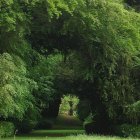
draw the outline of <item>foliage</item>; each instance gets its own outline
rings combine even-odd
[[[118,136],[128,137],[132,137],[135,138],[133,137],[140,138],[140,126],[138,125],[123,124],[121,126],[117,126],[115,130],[115,134],[120,135]]]
[[[140,121],[140,101],[138,101],[134,103],[126,107],[128,108],[126,110],[128,111],[126,113],[128,118],[135,124],[138,124]]]
[[[0,16],[0,48],[0,52],[10,51],[14,49],[12,48],[18,47],[18,45],[20,45],[23,40],[23,37],[26,31],[27,31],[26,24],[27,22],[26,15],[25,15],[20,7],[19,2],[16,0],[1,0],[0,3],[0,11],[1,9]]]
[[[74,59],[79,62],[77,66],[73,65],[80,68],[74,68],[76,74],[81,76],[78,80],[89,81],[90,85],[94,85],[94,90],[87,94],[87,98],[94,98],[94,92],[100,96],[102,104],[106,106],[106,111],[111,119],[117,119],[119,115],[124,113],[117,110],[122,110],[127,104],[134,103],[136,99],[133,95],[134,93],[134,84],[131,80],[131,76],[130,72],[133,68],[136,58],[138,58],[139,46],[140,46],[139,41],[140,38],[139,33],[139,23],[140,18],[138,14],[133,11],[125,9],[121,1],[117,1],[110,0],[106,2],[101,0],[89,1],[76,1],[71,3],[74,8],[70,11],[65,9],[65,5],[60,8],[61,3],[63,5],[64,3],[69,6],[68,1],[64,1],[56,2],[52,1],[52,7],[46,4],[46,2],[42,3],[33,9],[33,17],[35,16],[37,20],[32,21],[31,35],[32,45],[39,50],[49,51],[52,52],[56,48],[62,51],[65,55],[74,50],[75,54]],[[51,20],[46,16],[45,11],[52,10],[54,6],[54,15],[56,16],[51,16]],[[70,79],[64,79],[65,83]],[[67,88],[71,89],[67,85],[66,89]],[[41,10],[42,7],[45,10]],[[36,13],[42,13],[39,15]],[[71,83],[68,82],[69,86]],[[42,25],[40,29],[40,24]]]
[[[139,32],[137,32],[139,29],[139,19],[140,19],[139,15],[132,11],[127,11],[120,2],[112,1],[107,1],[109,2],[101,1],[92,1],[86,5],[82,5],[82,11],[80,5],[78,10],[74,12],[74,16],[73,16],[67,21],[66,19],[66,24],[65,28],[67,33],[69,33],[77,39],[78,45],[76,43],[75,46],[80,48],[78,48],[78,53],[76,52],[77,57],[81,63],[77,67],[81,66],[80,73],[85,80],[90,81],[89,83],[94,86],[93,90],[89,94],[88,92],[87,98],[92,98],[92,102],[95,98],[94,94],[99,95],[102,103],[106,108],[107,113],[108,111],[108,116],[112,119],[118,118],[123,112],[117,110],[123,110],[124,106],[137,100],[133,95],[135,94],[134,90],[133,81],[131,81],[131,76],[130,72],[134,66],[135,60],[134,56],[138,58],[137,55],[139,51]],[[92,89],[88,86],[87,90]],[[73,35],[78,34],[78,37]]]
[[[136,89],[135,82],[131,79],[135,79],[131,76],[131,72],[134,68],[136,59],[139,59],[138,53],[140,44],[139,43],[140,38],[139,31],[139,23],[140,18],[138,14],[133,11],[125,9],[121,1],[114,1],[110,0],[106,2],[104,1],[79,1],[77,0],[75,6],[71,14],[63,8],[61,9],[62,13],[56,18],[52,18],[50,22],[43,22],[45,21],[49,21],[43,12],[41,17],[36,14],[39,21],[33,23],[32,28],[33,33],[31,35],[32,39],[38,47],[39,46],[44,49],[53,50],[54,46],[63,52],[65,55],[73,50],[74,54],[71,57],[65,58],[66,64],[71,58],[76,64],[71,66],[73,66],[74,73],[77,73],[76,77],[69,79],[64,77],[68,76],[71,64],[69,62],[68,68],[69,70],[66,69],[67,65],[62,65],[66,68],[62,70],[66,75],[61,74],[64,79],[60,78],[58,83],[62,84],[62,90],[65,89],[64,86],[65,84],[67,89],[72,89],[77,91],[80,97],[84,93],[84,98],[88,98],[93,102],[92,104],[93,113],[95,109],[101,117],[106,112],[106,118],[110,118],[110,120],[114,122],[124,121],[124,108],[129,104],[131,104],[137,101],[137,98],[133,95],[136,93],[134,89]],[[42,18],[43,20],[41,23],[45,29],[40,29],[40,22]],[[73,89],[74,82],[76,83],[77,87]],[[39,27],[36,33],[36,27]],[[73,71],[69,74],[73,75]],[[40,36],[37,36],[38,32]],[[61,79],[62,83],[59,83]],[[102,121],[99,118],[98,121]],[[69,83],[66,85],[67,81]],[[76,82],[78,81],[79,85]]]
[[[0,86],[0,112],[1,116],[6,118],[9,117],[22,118],[26,110],[30,107],[32,108],[33,106],[32,102],[34,99],[31,93],[33,89],[34,87],[35,89],[36,84],[34,81],[28,78],[26,67],[25,63],[17,56],[15,55],[11,55],[7,53],[5,53],[0,55],[0,75],[1,79]]]
[[[16,122],[15,126],[16,124],[16,127],[17,131],[18,129],[18,134],[23,134],[31,132],[35,127],[37,123],[36,121],[33,121],[29,119],[23,119],[22,121]]]
[[[15,0],[0,0],[0,75],[1,79],[0,84],[0,114],[2,119],[5,118],[24,119],[30,121],[32,117],[28,118],[26,113],[31,109],[39,110],[41,115],[44,110],[48,113],[46,110],[49,108],[54,107],[56,117],[59,107],[61,95],[69,93],[78,95],[80,99],[89,99],[90,109],[87,105],[83,111],[79,104],[79,115],[83,121],[90,113],[95,114],[94,119],[96,123],[96,126],[100,127],[103,123],[105,124],[104,131],[109,124],[115,124],[127,122],[135,123],[139,123],[139,102],[140,98],[139,93],[140,75],[139,77],[140,63],[140,14],[127,6],[123,4],[123,0],[65,0],[27,0],[23,1]],[[133,6],[133,4],[139,7],[139,2],[132,2],[128,0],[127,3]],[[85,113],[86,111],[86,115],[81,115]]]
[[[46,118],[41,118],[37,125],[36,124],[36,129],[42,129],[43,130],[48,129],[52,129],[54,121],[53,123],[53,121]]]
[[[94,116],[90,113],[89,116],[88,115],[86,119],[85,117],[84,125],[89,124],[87,123],[92,123],[93,121]]]
[[[67,54],[69,46],[67,46],[72,44],[72,42],[67,42],[70,40],[67,40],[65,33],[65,28],[63,31],[63,24],[65,23],[65,19],[70,17],[73,16],[73,12],[76,8],[79,5],[77,4],[83,1],[79,0],[70,0],[72,1],[66,0],[47,0],[49,1],[44,0],[43,1],[39,1],[32,10],[31,17],[32,17],[31,26],[31,33],[29,36],[29,40],[30,40],[33,47],[40,52],[47,55],[51,53],[56,49],[63,51],[65,50],[66,55]]]
[[[27,112],[25,112],[23,117],[22,120],[18,120],[14,118],[15,119],[12,119],[13,122],[16,128],[18,134],[23,134],[31,132],[36,126],[38,122],[39,118],[40,120],[40,116],[39,112],[40,113],[37,107],[34,105],[34,108],[27,108],[29,109],[25,111]]]
[[[6,122],[2,121],[0,123],[0,139],[2,137],[6,137],[13,136],[15,132],[15,125],[14,127],[13,123],[9,122],[4,121]]]
[[[62,99],[61,97],[61,102],[59,112],[61,114],[68,114],[70,109],[70,106],[69,101],[72,101],[73,105],[72,106],[74,113],[73,111],[74,115],[76,115],[77,105],[79,101],[78,97],[71,95],[64,95]]]
[[[36,100],[37,105],[41,110],[49,107],[49,103],[55,98],[57,98],[57,94],[55,88],[54,82],[55,76],[59,62],[61,62],[61,55],[57,54],[56,55],[48,56],[48,58],[47,58],[35,51],[34,51],[33,55],[32,53],[33,64],[31,68],[30,69],[30,77],[36,81],[38,86],[38,89],[34,90],[33,94]]]

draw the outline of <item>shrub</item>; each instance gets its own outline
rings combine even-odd
[[[15,119],[14,121],[13,119],[14,125],[15,123],[16,128],[18,131],[18,133],[22,134],[31,132],[35,127],[37,124],[38,120],[40,116],[39,115],[38,109],[35,107],[33,108],[28,109],[24,115],[24,119],[20,120]]]
[[[120,136],[127,137],[135,137],[140,138],[140,125],[134,125],[126,124],[122,124],[124,125],[117,126],[115,129],[115,134]]]
[[[35,127],[37,123],[38,122],[31,120],[26,120],[28,119],[14,123],[16,124],[16,127],[18,131],[18,133],[22,134],[31,132]]]
[[[8,137],[14,135],[15,129],[14,124],[10,122],[1,121],[0,124],[0,137]]]
[[[53,122],[50,120],[43,119],[39,121],[36,127],[36,129],[51,129],[53,126]]]

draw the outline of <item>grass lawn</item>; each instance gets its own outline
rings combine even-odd
[[[79,135],[77,136],[73,136],[59,137],[23,137],[9,138],[1,139],[4,140],[140,140],[140,139],[128,138],[124,138],[114,137],[100,136],[89,136],[83,135]]]
[[[44,137],[48,136],[53,137],[59,137],[73,135],[83,134],[86,132],[83,130],[36,130],[34,131],[27,136],[34,137]]]

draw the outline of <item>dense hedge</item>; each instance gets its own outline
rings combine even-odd
[[[126,124],[122,124],[124,125],[117,126],[115,129],[115,134],[123,137],[135,137],[140,138],[140,125],[134,125]]]
[[[39,121],[36,127],[36,129],[51,129],[53,126],[53,121],[44,119],[43,119]]]
[[[1,121],[0,124],[0,137],[6,137],[13,136],[15,131],[15,127],[13,123],[9,122]]]
[[[35,127],[37,123],[36,121],[30,120],[24,119],[26,120],[20,121],[22,122],[18,121],[16,122],[15,125],[17,129],[19,134],[28,133],[32,131]]]

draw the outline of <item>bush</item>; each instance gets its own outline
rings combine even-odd
[[[51,120],[41,119],[43,120],[39,121],[36,127],[36,129],[51,129],[53,126],[53,122]]]
[[[35,127],[37,124],[38,120],[40,116],[39,117],[39,113],[36,107],[32,108],[29,108],[26,112],[24,116],[23,120],[16,120],[18,119],[13,120],[14,124],[15,124],[16,128],[18,131],[18,133],[22,134],[31,132]]]
[[[26,120],[28,119],[22,121],[18,122],[18,120],[15,124],[18,131],[18,133],[22,134],[31,132],[35,127],[37,123],[38,122],[31,120]]]
[[[140,125],[134,125],[126,124],[122,124],[124,125],[117,126],[115,129],[115,134],[123,137],[135,137],[140,138]]]
[[[0,124],[0,137],[6,137],[13,136],[15,131],[15,128],[13,123],[9,122],[1,121]]]

